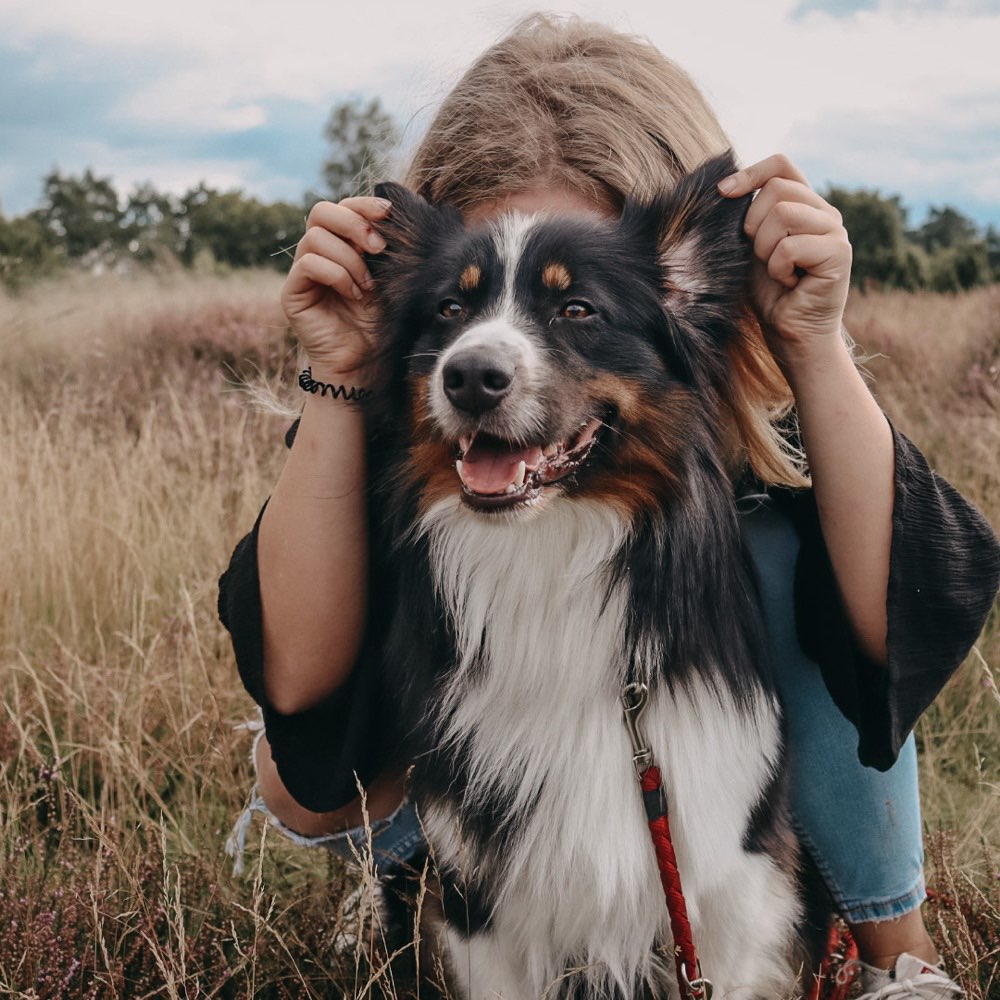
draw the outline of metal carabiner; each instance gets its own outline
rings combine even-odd
[[[711,1000],[714,992],[714,987],[711,981],[701,975],[700,962],[697,962],[697,977],[693,980],[689,979],[685,962],[681,964],[680,968],[683,990],[685,995],[684,1000]]]
[[[641,778],[642,774],[652,763],[652,751],[645,739],[640,726],[640,720],[648,702],[648,689],[645,683],[630,683],[623,687],[621,697],[625,725],[633,748],[633,762],[637,777]]]

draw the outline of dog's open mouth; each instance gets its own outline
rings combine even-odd
[[[574,473],[590,454],[604,421],[598,417],[583,422],[570,438],[545,445],[521,445],[481,432],[461,438],[459,442],[456,469],[463,485],[463,499],[472,507],[485,510],[506,509],[529,503],[538,498],[543,488],[559,482]]]

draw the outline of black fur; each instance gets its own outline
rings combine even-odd
[[[710,161],[652,204],[628,200],[619,221],[559,218],[532,232],[521,257],[537,264],[555,256],[566,265],[597,307],[599,321],[585,328],[557,318],[535,329],[562,364],[545,416],[556,440],[572,390],[603,374],[636,387],[642,399],[662,402],[664,419],[684,421],[683,426],[663,426],[647,414],[630,415],[614,396],[597,401],[614,415],[586,464],[563,489],[602,496],[616,476],[649,480],[633,514],[633,533],[615,560],[613,583],[626,583],[630,597],[625,639],[629,679],[673,686],[712,663],[714,683],[740,696],[772,689],[752,580],[741,548],[732,488],[726,468],[719,389],[727,375],[727,350],[745,308],[751,251],[741,227],[750,199],[726,200],[717,194],[714,183],[736,169],[730,153]],[[511,846],[517,843],[529,816],[513,814],[504,800],[473,806],[462,800],[468,772],[467,747],[438,744],[429,706],[455,659],[455,636],[431,581],[427,541],[411,531],[420,514],[423,483],[407,469],[412,443],[413,387],[429,376],[439,355],[463,329],[438,313],[438,303],[457,294],[472,319],[499,296],[498,273],[490,267],[488,230],[466,228],[458,211],[429,203],[396,185],[381,185],[375,193],[392,201],[391,216],[381,227],[388,248],[368,261],[377,283],[385,348],[380,402],[373,413],[375,502],[373,531],[380,560],[374,599],[387,611],[376,636],[390,691],[396,692],[414,768],[413,791],[418,802],[449,801],[459,812],[462,833],[477,861],[474,878],[442,871],[443,915],[462,935],[489,930],[493,901]],[[745,836],[747,850],[788,854],[785,778],[780,774],[762,797]],[[545,287],[518,284],[524,314],[530,317],[552,315]],[[470,263],[480,265],[484,281],[459,294],[456,278]],[[661,649],[660,663],[641,667],[637,650]],[[630,447],[627,469],[621,466],[623,447]]]

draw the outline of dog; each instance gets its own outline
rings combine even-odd
[[[741,226],[750,199],[722,199],[715,184],[736,169],[731,152],[706,162],[657,199],[627,200],[619,218],[509,214],[469,227],[458,212],[390,184],[376,190],[394,206],[381,230],[388,248],[368,260],[376,285],[385,374],[372,422],[374,640],[387,691],[394,692],[413,765],[411,787],[440,879],[440,904],[432,927],[453,992],[471,999],[678,997],[670,926],[619,698],[625,684],[646,684],[650,696],[644,722],[664,784],[693,937],[717,998],[774,998],[791,994],[803,964],[803,906],[796,847],[788,818],[781,708],[766,663],[752,573],[741,545],[733,487],[734,432],[719,391],[729,374],[727,348],[747,316],[751,249]]]

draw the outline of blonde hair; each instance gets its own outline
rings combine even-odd
[[[606,207],[620,208],[626,196],[649,197],[672,186],[680,176],[731,145],[700,91],[687,74],[646,41],[579,18],[535,14],[519,22],[509,34],[479,57],[445,99],[413,157],[404,183],[431,201],[448,202],[463,211],[541,183],[566,187]],[[722,393],[736,448],[728,458],[734,475],[747,464],[763,482],[800,486],[807,484],[801,453],[788,441],[787,428],[793,402],[791,391],[763,339],[760,328],[748,311],[741,335],[731,347],[732,379]]]

